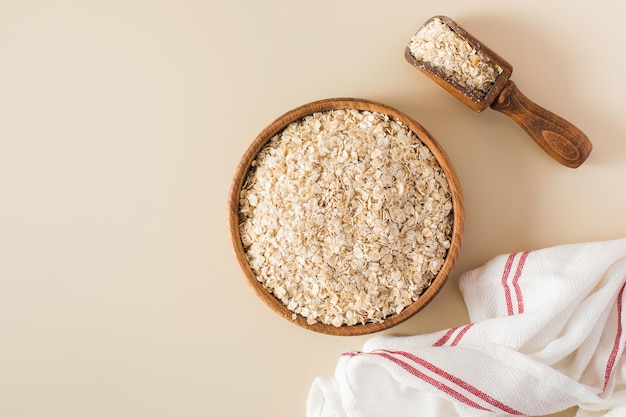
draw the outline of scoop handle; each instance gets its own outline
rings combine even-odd
[[[585,134],[569,122],[536,104],[521,93],[513,81],[509,80],[502,89],[498,97],[491,103],[491,108],[507,115],[525,130],[540,147],[554,159],[564,165],[571,168],[577,168],[585,161],[592,149],[592,144]]]

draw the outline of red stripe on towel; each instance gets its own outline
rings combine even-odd
[[[605,376],[604,385],[602,391],[603,393],[605,391],[608,385],[609,380],[614,368],[620,346],[623,344],[621,340],[623,331],[622,319],[623,299],[622,299],[624,291],[626,284],[623,284],[619,292],[617,300],[617,331],[612,350],[609,356],[605,370]]]
[[[451,337],[454,332],[459,328],[457,327],[449,329],[439,340],[438,340],[432,345],[437,347],[444,345]]]
[[[412,375],[422,380],[464,404],[477,409],[485,411],[489,411],[489,410],[468,398],[457,390],[425,374],[414,367],[388,353],[380,351],[371,353],[386,358]]]
[[[521,275],[527,258],[530,252],[522,252],[517,264],[516,270],[510,283],[509,282],[509,278],[513,264],[517,255],[521,253],[511,253],[508,257],[502,275],[501,281],[504,291],[506,306],[508,315],[520,314],[524,312],[524,302],[522,292],[518,282]],[[513,298],[512,293],[515,292],[515,298],[517,309],[514,308]]]
[[[389,353],[402,356],[425,368],[443,378],[500,410],[513,415],[522,415],[522,413],[492,397],[469,383],[453,375],[429,362],[410,353],[405,351],[386,351]],[[408,370],[407,367],[417,370],[404,362],[392,357],[384,356]],[[486,409],[459,393],[457,394],[473,404],[463,401],[466,404],[479,409],[484,410]],[[442,385],[449,390],[456,392],[454,389],[434,380],[437,384],[436,387],[440,389]],[[419,373],[432,380],[432,378],[428,377],[420,372]],[[373,352],[383,356],[383,353]],[[427,382],[432,383],[425,380]]]
[[[513,310],[511,294],[510,289],[508,285],[508,279],[514,259],[516,255],[515,253],[511,253],[508,257],[505,265],[501,280],[502,285],[504,289],[505,300],[507,308],[508,316],[513,315]]]
[[[450,346],[456,346],[460,341],[465,334],[473,325],[471,322],[470,324],[449,329],[444,335],[433,344],[434,347],[438,347],[442,346],[447,343],[455,332],[460,329],[460,330],[456,336],[450,344]]]
[[[473,323],[470,324],[466,325],[460,330],[460,331],[455,338],[451,344],[451,346],[456,346],[460,341],[465,334],[473,325]]]
[[[523,252],[520,258],[512,283],[516,296],[517,303],[518,307],[518,314],[524,313],[524,304],[521,289],[518,282],[525,264],[525,262],[528,256],[529,252]]]

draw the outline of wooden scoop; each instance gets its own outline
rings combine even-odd
[[[455,75],[451,75],[449,70],[421,59],[419,61],[411,50],[412,42],[405,49],[405,59],[457,98],[475,111],[480,112],[488,107],[506,114],[523,128],[542,149],[558,162],[570,168],[576,168],[584,162],[592,150],[592,144],[584,133],[567,121],[533,102],[521,93],[510,78],[512,71],[512,65],[483,44],[447,16],[434,16],[425,22],[416,34],[416,36],[434,20],[442,22],[461,39],[465,40],[474,53],[474,58],[467,59],[466,65],[476,65],[480,55],[497,69],[497,76],[489,88],[481,91],[467,85]],[[467,58],[460,56],[462,62]]]

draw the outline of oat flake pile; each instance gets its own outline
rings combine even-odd
[[[309,324],[322,323],[337,326],[380,322],[386,317],[400,312],[418,298],[442,267],[451,240],[452,228],[452,202],[447,180],[434,155],[406,126],[379,113],[349,109],[316,113],[291,124],[264,147],[253,162],[240,194],[240,235],[249,264],[260,282],[293,313],[306,317]]]
[[[434,19],[418,31],[412,38],[409,44],[410,51],[417,61],[427,63],[457,82],[460,86],[469,90],[478,97],[483,98],[495,82],[502,69],[485,54],[476,50],[468,41],[462,38],[440,19]]]

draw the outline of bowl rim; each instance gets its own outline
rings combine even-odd
[[[289,321],[301,327],[320,333],[332,335],[361,335],[374,333],[391,328],[407,320],[425,307],[443,287],[456,263],[462,242],[464,230],[464,205],[462,192],[459,180],[452,164],[446,153],[436,140],[416,121],[404,113],[388,105],[372,100],[357,98],[329,98],[306,103],[283,114],[268,125],[259,133],[246,150],[236,168],[231,185],[228,198],[228,220],[232,247],[241,270],[250,286],[259,298],[275,312]],[[239,208],[240,192],[252,162],[258,153],[270,139],[279,133],[291,123],[311,114],[336,109],[352,109],[382,113],[407,126],[431,151],[441,166],[449,185],[453,204],[453,216],[451,244],[441,269],[424,292],[412,303],[397,314],[390,315],[381,322],[352,325],[343,325],[338,327],[322,323],[308,324],[305,317],[298,314],[293,318],[293,314],[287,307],[259,282],[247,261],[241,240],[239,228]]]

